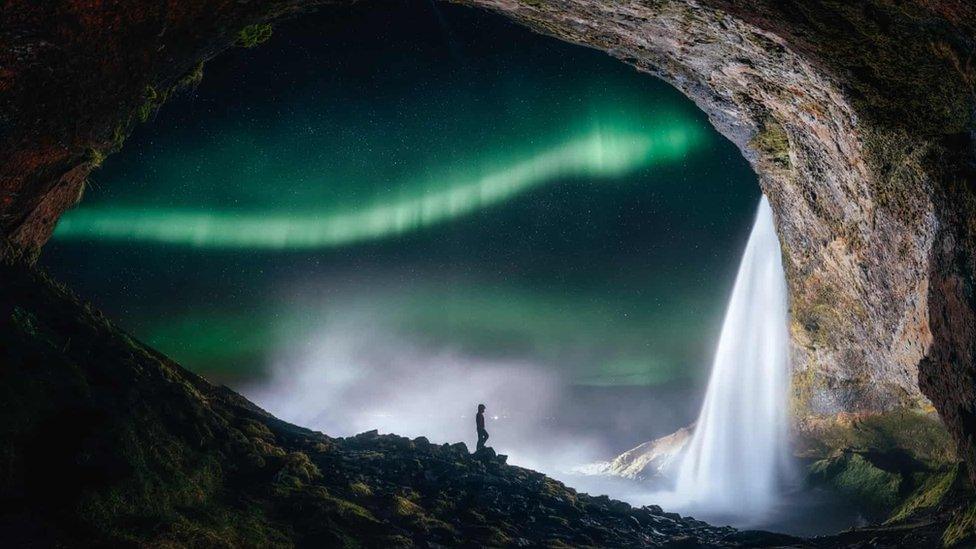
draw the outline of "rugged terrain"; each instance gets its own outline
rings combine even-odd
[[[463,444],[442,445],[372,432],[345,439],[333,438],[279,421],[228,389],[214,386],[128,336],[43,275],[22,266],[2,264],[0,272],[0,432],[0,537],[11,546],[190,546],[213,547],[272,546],[348,547],[473,546],[591,547],[768,545],[796,541],[786,536],[714,527],[652,507],[634,508],[622,502],[581,494],[539,473],[510,465],[490,450],[473,456]]]
[[[976,514],[962,470],[950,467],[911,499],[913,503],[886,525],[806,541],[778,534],[712,526],[653,507],[634,508],[626,503],[580,493],[537,472],[509,465],[492,451],[474,455],[462,444],[442,445],[372,432],[349,438],[334,438],[280,421],[227,388],[215,386],[130,337],[65,289],[27,265],[0,261],[0,449],[0,534],[5,543],[20,547],[133,546],[239,547],[244,546],[372,547],[497,546],[552,547],[865,547],[892,547],[951,544],[972,539]],[[887,476],[877,481],[894,492]]]
[[[20,267],[4,265],[0,267],[0,401],[0,535],[17,546],[136,545],[263,546],[273,545],[406,547],[414,545],[635,546],[681,541],[735,546],[736,533],[650,508],[634,509],[620,502],[580,494],[541,474],[505,464],[505,459],[489,451],[474,457],[463,444],[437,446],[423,440],[371,433],[339,440],[279,421],[230,390],[212,385],[136,341],[42,275]]]

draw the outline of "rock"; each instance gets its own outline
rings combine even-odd
[[[462,455],[468,455],[469,453],[468,449],[465,443],[460,442],[453,444],[449,445],[449,447],[455,454]]]
[[[971,298],[976,260],[976,200],[969,184],[975,170],[973,74],[964,61],[976,54],[976,5],[915,0],[842,9],[811,0],[736,2],[720,0],[608,3],[602,0],[459,0],[465,4],[492,9],[547,35],[600,49],[676,85],[707,113],[717,129],[739,146],[756,171],[775,212],[790,287],[794,367],[794,407],[802,416],[926,407],[931,398],[971,465],[976,465],[976,422],[971,421],[976,394],[976,301]],[[88,175],[136,125],[182,85],[193,80],[208,56],[265,35],[270,21],[317,7],[319,0],[274,0],[266,3],[188,2],[162,16],[154,4],[124,0],[113,10],[79,10],[73,1],[41,2],[15,0],[6,9],[19,16],[3,20],[0,156],[0,235],[3,257],[35,257],[61,214],[79,200]],[[60,21],[58,32],[50,32],[51,21]]]
[[[639,481],[660,481],[667,476],[667,469],[684,448],[690,439],[693,429],[693,425],[679,430],[672,434],[640,445],[619,455],[611,461],[592,464],[575,468],[573,472],[586,475],[616,476]]]
[[[495,452],[493,448],[489,447],[485,447],[478,450],[472,455],[480,459],[487,461],[493,460],[497,457]],[[466,446],[465,449],[466,452]]]

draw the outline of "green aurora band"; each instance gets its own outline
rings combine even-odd
[[[624,176],[654,164],[678,160],[703,142],[707,136],[697,124],[681,119],[670,125],[654,128],[652,132],[619,128],[614,125],[594,125],[574,138],[524,157],[504,163],[492,170],[469,170],[475,173],[446,185],[441,181],[425,181],[387,202],[376,202],[357,209],[314,211],[207,211],[179,208],[84,206],[65,214],[53,235],[60,240],[96,240],[155,243],[203,248],[250,249],[316,249],[331,248],[404,234],[465,216],[545,185],[573,178],[610,178]]]

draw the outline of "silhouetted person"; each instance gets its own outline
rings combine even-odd
[[[484,412],[486,408],[484,404],[478,404],[478,411],[476,415],[476,423],[478,438],[476,452],[484,449],[484,444],[489,439],[489,435],[485,428]]]

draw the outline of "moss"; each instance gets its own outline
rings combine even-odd
[[[902,524],[951,509],[962,501],[971,501],[972,493],[964,467],[958,463],[953,441],[944,426],[935,414],[921,410],[905,409],[882,414],[842,414],[829,418],[808,418],[798,427],[797,446],[800,456],[817,459],[808,470],[810,484],[826,486],[843,494],[873,520],[884,521],[888,524]]]
[[[945,427],[936,415],[919,410],[904,409],[878,414],[843,414],[827,418],[811,418],[801,428],[802,444],[807,447],[805,454],[809,457],[828,457],[834,450],[843,449],[864,452],[901,450],[931,469],[936,469],[957,463],[955,444]]]
[[[942,540],[945,547],[958,547],[965,543],[972,541],[976,535],[976,504],[973,504],[957,512],[946,529],[943,534]]]
[[[902,521],[923,510],[930,509],[942,503],[960,477],[959,473],[960,469],[958,465],[954,465],[946,471],[923,476],[923,480],[918,488],[894,511],[886,522],[893,523]]]
[[[511,546],[513,542],[511,538],[499,528],[491,527],[491,531],[487,539],[488,546],[497,547]]]
[[[392,508],[395,515],[403,517],[423,515],[423,509],[419,506],[404,497],[394,495]]]
[[[795,370],[791,379],[791,400],[790,405],[792,417],[808,417],[811,413],[811,404],[816,394],[825,388],[824,377],[817,374],[818,369],[812,365],[809,365],[802,370]],[[791,325],[791,330],[796,330],[801,329],[799,323],[795,321]]]
[[[273,30],[272,26],[267,23],[254,24],[249,25],[240,30],[237,37],[237,45],[248,48],[252,48],[265,42],[272,36]]]
[[[128,122],[122,122],[114,127],[112,137],[112,143],[111,145],[113,150],[120,150],[128,134]]]
[[[264,424],[251,419],[242,420],[240,429],[242,433],[252,438],[267,439],[273,439],[273,436],[269,428]]]
[[[866,314],[861,303],[850,299],[846,299],[835,288],[822,284],[811,293],[794,300],[791,306],[793,322],[791,328],[794,332],[798,331],[807,336],[805,340],[808,347],[827,347],[833,344],[834,334],[838,333],[837,327],[849,322],[851,314],[858,318],[864,318]]]
[[[544,518],[549,522],[557,525],[564,528],[568,528],[570,526],[569,522],[566,518],[556,515],[550,515]]]
[[[882,512],[895,506],[898,502],[899,493],[903,480],[901,475],[880,469],[858,453],[845,452],[833,457],[818,461],[811,466],[809,478],[815,484],[828,485],[847,497],[876,512]]]
[[[333,512],[337,513],[339,517],[354,524],[366,525],[375,524],[379,522],[373,514],[365,508],[350,501],[332,497],[327,497],[326,501],[331,507]]]
[[[100,167],[106,158],[106,154],[97,148],[91,147],[86,150],[85,157],[85,161],[91,168],[95,168]]]
[[[929,188],[931,175],[938,172],[933,169],[940,163],[937,158],[938,148],[906,130],[894,128],[873,129],[865,128],[863,132],[863,140],[865,144],[865,160],[874,177],[870,181],[873,198],[878,205],[905,224],[917,224],[926,211],[926,193],[919,190]]]
[[[763,159],[782,169],[788,169],[790,165],[790,146],[789,137],[783,126],[772,116],[767,116],[764,120],[762,126],[750,142],[750,146],[761,154]]]
[[[175,89],[180,89],[195,88],[202,81],[204,73],[203,70],[205,62],[201,61],[182,77],[178,81],[174,88]]]
[[[349,489],[354,496],[362,498],[369,497],[373,495],[373,491],[369,486],[362,482],[356,482],[350,484]]]
[[[310,482],[321,477],[321,473],[315,464],[312,463],[308,455],[302,452],[294,452],[287,455],[285,459],[285,466],[284,468],[305,482]]]
[[[139,122],[146,122],[159,107],[166,100],[167,94],[158,92],[154,86],[146,86],[143,95],[143,101],[136,110],[136,116]]]

